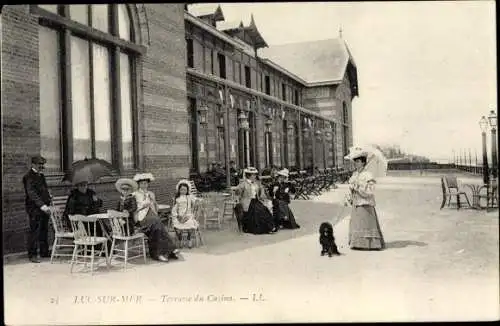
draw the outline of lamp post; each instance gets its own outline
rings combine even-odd
[[[247,166],[249,159],[247,153],[248,155],[248,147],[247,140],[248,136],[249,124],[248,119],[243,110],[241,113],[239,114],[238,119],[240,123],[240,127],[243,133],[244,147],[245,147],[244,154],[244,163],[243,161],[244,166]]]
[[[272,130],[273,122],[271,117],[266,118],[265,127],[265,138],[266,158],[267,160],[266,165],[271,168],[272,163],[272,159],[273,153],[271,150],[271,146]]]
[[[492,178],[491,180],[493,184],[496,180],[498,176],[497,155],[497,141],[496,136],[497,120],[497,116],[494,110],[492,110],[491,109],[489,117],[488,115],[489,124],[491,128],[491,138],[492,154],[491,152],[492,158]]]
[[[206,147],[207,139],[207,129],[206,131],[207,123],[207,119],[208,109],[206,105],[207,104],[202,104],[199,108],[198,110],[199,120],[200,125],[202,126],[205,132],[205,143],[203,147],[204,152],[205,152],[207,163],[207,171],[208,169],[208,152]]]
[[[477,149],[475,149],[475,165],[474,172],[475,174],[478,173],[478,162],[477,153]]]
[[[489,171],[487,154],[486,139],[486,132],[488,125],[488,121],[485,116],[482,116],[481,121],[480,119],[479,123],[482,133],[482,152],[483,160],[482,158],[483,164],[483,181],[486,186],[490,185],[489,184]]]

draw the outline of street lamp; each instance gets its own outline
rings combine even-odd
[[[204,103],[203,106],[202,104],[198,110],[198,112],[200,120],[199,120],[201,125],[206,125],[207,123],[207,117],[208,109],[206,105]]]
[[[238,119],[240,123],[240,128],[244,130],[248,130],[249,128],[249,124],[248,119],[245,114],[244,112],[241,112],[238,117]]]
[[[489,173],[488,168],[489,170],[487,154],[486,139],[486,131],[488,127],[488,121],[485,116],[482,116],[481,121],[480,119],[479,123],[482,133],[482,144],[483,166],[483,180],[484,184],[488,186],[489,184]]]
[[[492,159],[492,181],[493,183],[496,179],[498,175],[497,174],[498,169],[497,164],[497,147],[496,136],[497,120],[497,116],[494,110],[492,110],[491,109],[489,117],[488,115],[489,124],[491,128]]]
[[[265,123],[266,131],[267,133],[271,133],[272,132],[272,128],[273,122],[271,118],[268,118]]]

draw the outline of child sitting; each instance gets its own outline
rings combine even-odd
[[[188,180],[180,180],[176,187],[176,193],[175,202],[172,211],[172,224],[179,240],[182,240],[182,235],[183,231],[187,231],[188,248],[192,248],[192,240],[195,230],[200,226],[194,215],[194,207],[196,204],[196,198],[190,194],[190,185]]]

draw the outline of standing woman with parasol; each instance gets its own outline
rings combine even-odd
[[[153,259],[166,262],[171,258],[178,258],[179,251],[173,240],[169,235],[165,227],[158,216],[158,205],[156,201],[154,193],[148,189],[150,182],[154,180],[152,173],[142,173],[135,175],[133,180],[137,182],[139,189],[133,193],[137,203],[137,209],[134,215],[134,219],[148,238],[148,243],[150,255]]]
[[[375,207],[375,199],[374,195],[375,179],[376,175],[384,173],[384,164],[386,168],[385,158],[374,149],[370,150],[369,148],[353,147],[345,158],[353,161],[356,169],[349,180],[349,191],[346,196],[346,202],[352,206],[352,210],[349,227],[349,245],[351,249],[364,250],[380,250],[385,249],[385,242],[381,230]]]

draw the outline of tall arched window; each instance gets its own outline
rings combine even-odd
[[[347,106],[345,102],[342,102],[343,113],[342,113],[343,133],[343,156],[345,156],[348,154],[349,140],[349,123],[348,110]]]
[[[94,157],[109,161],[120,171],[136,168],[137,158],[136,120],[137,104],[135,75],[137,57],[144,52],[144,47],[136,44],[131,15],[126,4],[100,4],[96,5],[46,5],[32,6],[32,13],[39,16],[39,53],[41,154],[48,158],[47,171],[59,172],[68,169],[73,161]]]

